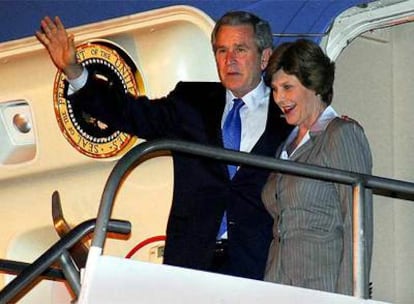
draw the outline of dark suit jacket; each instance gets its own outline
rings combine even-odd
[[[215,246],[215,240],[224,211],[227,210],[229,263],[219,272],[227,274],[262,280],[270,242],[272,238],[272,219],[261,202],[260,193],[269,173],[265,170],[245,166],[241,167],[233,179],[229,180],[225,163],[213,160],[180,153],[173,153],[174,179],[173,200],[167,227],[167,237],[163,263],[203,270],[210,270]],[[163,98],[151,100],[143,96],[137,99],[126,95],[114,85],[96,78],[91,74],[85,87],[70,97],[73,107],[81,107],[90,114],[118,129],[146,139],[165,138],[185,140],[208,145],[222,147],[221,120],[225,104],[225,89],[220,83],[192,82],[180,82],[173,91]],[[269,156],[274,156],[279,143],[285,138],[289,129],[275,103],[270,101],[266,130],[251,152]]]

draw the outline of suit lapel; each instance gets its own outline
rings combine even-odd
[[[301,162],[306,161],[307,161],[310,155],[311,155],[311,150],[320,148],[321,144],[320,142],[323,140],[328,132],[324,132],[329,129],[329,125],[331,125],[331,121],[336,118],[334,118],[330,120],[321,128],[315,131],[311,131],[309,140],[295,151],[296,152],[292,155],[291,160],[295,161],[301,158]],[[302,157],[306,152],[307,156],[308,157],[304,158]],[[317,150],[316,153],[318,153]]]
[[[293,154],[290,159],[293,161],[295,161],[301,157],[304,153],[308,152],[308,151],[313,149],[314,143],[312,138],[310,138],[307,142],[297,149]]]
[[[292,127],[288,126],[284,118],[281,117],[282,113],[273,100],[272,93],[270,97],[268,108],[268,112],[266,126],[264,131],[255,145],[251,151],[251,152],[255,154],[259,154],[267,156],[275,156],[276,150],[280,144],[286,137],[289,133]]]
[[[207,137],[207,144],[210,145],[223,148],[222,132],[221,128],[221,124],[222,116],[224,111],[226,98],[226,91],[224,87],[220,84],[202,97],[202,101],[206,106],[203,113],[205,121],[204,124],[206,129]],[[221,174],[227,178],[228,178],[227,166],[224,162],[219,164]]]
[[[214,146],[223,147],[221,127],[221,122],[224,109],[225,105],[225,89],[222,85],[217,89],[212,91],[203,98],[203,102],[207,103],[205,114],[205,123],[208,139],[208,143]]]

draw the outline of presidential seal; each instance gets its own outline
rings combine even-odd
[[[60,70],[56,75],[54,83],[54,108],[58,124],[64,136],[71,145],[81,153],[89,157],[96,158],[108,158],[120,155],[126,152],[136,142],[137,138],[128,134],[116,130],[89,114],[78,108],[67,99],[68,89],[68,84],[65,76]],[[126,93],[136,96],[145,94],[142,78],[136,66],[133,61],[126,52],[121,47],[110,41],[104,40],[95,40],[77,46],[77,51],[76,55],[79,62],[90,71],[94,72],[114,84]]]

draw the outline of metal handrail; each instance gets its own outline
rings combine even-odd
[[[68,248],[70,248],[91,232],[96,228],[96,219],[90,219],[78,225],[71,230],[57,242],[54,244],[37,259],[26,267],[11,281],[0,291],[0,303],[9,303],[17,298],[22,291],[26,291],[31,284],[35,283],[38,278],[45,274],[46,271],[50,270],[49,267],[61,258],[62,254],[64,255]],[[129,234],[131,230],[131,225],[129,221],[117,220],[111,220],[107,224],[108,231],[123,234]],[[66,265],[61,265],[63,272],[67,275],[64,270],[71,270],[69,269],[64,269]],[[80,282],[76,283],[80,286]]]
[[[30,263],[12,260],[6,259],[0,259],[0,273],[4,273],[12,275],[17,275],[19,274],[26,268],[30,265]],[[64,281],[65,277],[61,269],[52,266],[47,269],[41,274],[40,278],[42,279],[46,279],[60,281]]]
[[[284,160],[242,152],[238,152],[184,141],[160,139],[141,143],[133,148],[118,161],[111,172],[104,189],[98,212],[96,226],[91,248],[86,266],[86,271],[89,265],[95,265],[93,259],[102,254],[108,223],[112,210],[115,197],[122,182],[131,170],[149,154],[161,151],[168,151],[184,153],[215,159],[220,161],[253,166],[310,178],[351,185],[353,189],[354,196],[353,221],[353,241],[355,245],[353,249],[353,265],[354,283],[353,296],[360,298],[368,298],[368,278],[365,272],[364,261],[365,254],[363,234],[363,213],[364,195],[366,188],[372,189],[374,193],[384,196],[414,200],[414,183],[406,182],[392,179],[340,170]]]

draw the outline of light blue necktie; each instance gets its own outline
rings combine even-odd
[[[228,113],[224,123],[222,132],[223,140],[223,144],[226,149],[230,149],[238,151],[240,150],[241,130],[241,126],[240,109],[243,107],[244,103],[242,99],[233,99],[233,106],[229,113]],[[227,218],[225,213],[219,230],[218,236],[219,240],[227,230]],[[227,165],[229,176],[231,180],[235,174],[237,170],[237,165]]]

